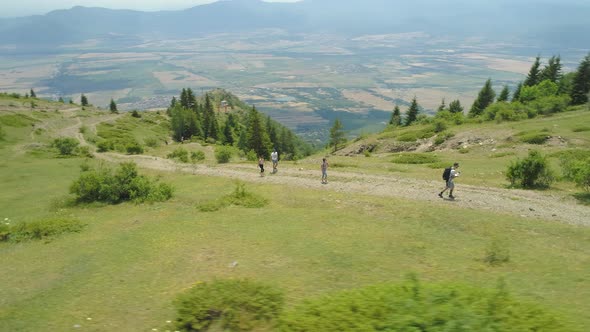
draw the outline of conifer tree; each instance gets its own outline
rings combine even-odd
[[[214,139],[218,139],[219,135],[219,129],[218,124],[211,100],[208,93],[205,96],[205,101],[203,109],[203,134],[205,139],[210,137]]]
[[[223,128],[222,135],[222,140],[224,144],[229,145],[233,145],[234,141],[232,130],[231,126],[226,122],[226,123]]]
[[[469,116],[474,117],[479,115],[494,101],[495,97],[495,93],[492,87],[491,79],[488,79],[483,87],[480,91],[469,112]]]
[[[292,132],[285,127],[282,127],[279,139],[279,144],[278,151],[282,153],[284,159],[289,158],[293,159],[296,154],[295,143],[295,139],[293,136]]]
[[[87,98],[84,94],[81,94],[81,104],[84,108],[84,106],[88,106],[89,104],[89,102]]]
[[[270,158],[271,142],[267,132],[260,115],[254,106],[253,106],[248,115],[247,145],[248,150],[254,150],[258,156],[262,156],[266,159]]]
[[[397,126],[401,126],[402,122],[401,112],[399,107],[400,106],[396,105],[392,113],[392,115],[389,124],[392,125]]]
[[[507,85],[504,85],[504,86],[499,96],[498,97],[497,101],[500,102],[507,102],[509,98],[509,93],[510,95],[509,89]]]
[[[173,96],[172,100],[171,100],[169,108],[174,108],[177,104],[178,102],[175,96]]]
[[[345,133],[343,129],[343,125],[339,119],[336,119],[331,129],[330,130],[330,137],[329,146],[333,146],[334,148],[334,152],[338,151],[338,147],[346,142]]]
[[[278,144],[278,137],[277,133],[276,126],[273,122],[270,116],[267,116],[266,128],[270,139],[274,148],[276,148]]]
[[[420,106],[418,105],[416,97],[414,95],[414,97],[409,108],[407,112],[405,121],[404,125],[407,126],[411,125],[414,121],[415,122],[418,116]]]
[[[111,98],[110,104],[109,107],[111,112],[114,113],[118,113],[117,106],[114,100]]]
[[[64,103],[64,101],[63,97],[60,96],[58,100],[58,102],[63,103]]]
[[[189,104],[187,92],[185,88],[184,87],[181,91],[180,98],[180,105],[185,108],[188,108],[188,104]]]
[[[548,61],[548,66],[547,64],[541,73],[541,80],[549,80],[552,82],[557,83],[561,79],[562,75],[561,71],[562,67],[560,60],[560,56],[552,56]]]
[[[524,82],[524,86],[533,86],[538,84],[541,80],[541,75],[539,67],[540,67],[540,58],[541,57],[537,56],[533,65],[532,66],[526,79]]]
[[[513,94],[511,101],[514,102],[518,101],[520,97],[521,89],[522,91],[523,83],[521,82],[519,82]]]
[[[36,98],[36,94],[32,88],[30,90],[30,97],[32,98]]]
[[[192,109],[195,107],[196,103],[196,98],[191,88],[189,88],[186,90],[186,94],[187,104],[185,107],[188,109]]]
[[[443,98],[440,105],[439,106],[437,110],[437,112],[441,112],[445,110],[446,109],[445,100],[444,98]]]
[[[463,113],[464,109],[459,100],[453,100],[449,105],[449,111],[452,113]]]
[[[589,99],[588,95],[590,91],[590,54],[588,54],[581,62],[577,70],[573,79],[570,96],[572,105],[581,105],[587,103]]]

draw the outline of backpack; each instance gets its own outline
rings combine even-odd
[[[449,168],[445,168],[442,176],[443,180],[448,181],[449,181],[451,171],[451,167],[447,167]]]

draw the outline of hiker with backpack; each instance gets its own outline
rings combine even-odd
[[[443,198],[443,194],[446,190],[450,190],[449,195],[449,199],[454,199],[453,193],[454,187],[454,178],[459,176],[460,174],[457,170],[459,167],[459,163],[454,163],[452,167],[449,167],[444,170],[443,175],[442,177],[446,184],[445,187],[438,195],[441,198]]]

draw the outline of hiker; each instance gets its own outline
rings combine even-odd
[[[437,195],[441,198],[443,198],[443,194],[446,190],[450,190],[448,198],[452,199],[456,198],[453,196],[454,184],[454,178],[459,176],[460,174],[457,170],[459,167],[459,163],[454,163],[452,167],[446,168],[443,174],[443,180],[445,180],[446,184],[445,188]]]
[[[278,153],[275,148],[275,150],[271,153],[271,158],[273,166],[273,173],[275,173],[277,172],[278,162]]]
[[[322,176],[321,180],[323,185],[328,183],[327,178],[327,169],[329,165],[326,159],[327,158],[323,158],[321,166]]]
[[[260,175],[261,177],[264,176],[264,158],[261,156],[260,155],[258,161],[258,165],[260,168]]]

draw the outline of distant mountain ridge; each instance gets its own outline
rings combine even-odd
[[[539,44],[560,47],[579,47],[590,44],[590,4],[583,1],[568,0],[560,2],[522,0],[518,1],[501,0],[490,3],[477,1],[455,0],[442,2],[435,0],[394,1],[386,0],[367,0],[360,2],[328,0],[309,0],[293,3],[271,3],[258,0],[226,0],[182,10],[150,12],[81,7],[53,11],[47,14],[16,18],[0,19],[0,46],[5,48],[27,46],[51,47],[90,39],[121,35],[152,39],[165,38],[183,39],[211,33],[226,32],[231,33],[265,29],[281,29],[294,33],[334,33],[346,35],[353,35],[423,31],[436,36],[474,36],[498,40],[526,39]]]

